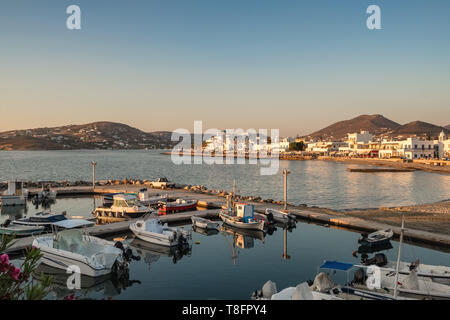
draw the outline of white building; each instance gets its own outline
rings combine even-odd
[[[289,137],[287,138],[283,138],[279,143],[279,149],[281,152],[285,151],[283,152],[289,151],[290,142],[291,144],[295,140]]]
[[[350,133],[349,132],[347,141],[349,144],[354,143],[352,144],[364,143],[368,143],[372,141],[373,137],[374,136],[367,131],[360,131],[360,133]]]

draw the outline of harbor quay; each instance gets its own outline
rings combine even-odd
[[[134,193],[146,187],[150,196],[167,195],[172,198],[193,199],[198,201],[196,210],[157,216],[161,221],[171,224],[190,222],[191,216],[196,216],[211,219],[217,219],[220,211],[226,204],[226,198],[230,193],[225,190],[219,190],[209,189],[202,185],[191,186],[175,183],[173,187],[164,189],[150,187],[145,180],[131,179],[121,179],[117,180],[97,181],[94,189],[90,183],[80,181],[75,183],[64,181],[29,182],[24,184],[30,186],[29,191],[30,196],[42,189],[33,186],[47,185],[57,192],[59,198],[77,198],[94,197],[94,207],[96,197],[113,193]],[[295,205],[287,202],[287,210],[296,216],[299,221],[316,224],[326,227],[335,227],[362,233],[368,233],[384,229],[391,228],[394,233],[394,238],[400,236],[400,227],[402,215],[408,222],[408,213],[412,215],[411,220],[417,219],[418,206],[391,208],[381,208],[367,212],[383,215],[387,213],[392,213],[391,219],[371,219],[365,212],[357,211],[337,211],[330,209],[304,205]],[[404,232],[406,240],[417,245],[442,251],[450,252],[450,235],[438,229],[434,230],[429,228],[417,228],[415,224]],[[91,227],[87,227],[83,229],[86,234],[102,237],[108,237],[122,235],[129,232],[129,227],[136,219],[125,219],[106,218],[102,223]],[[276,210],[282,210],[285,202],[269,199],[262,199],[257,196],[249,196],[243,197],[236,194],[236,200],[254,205],[255,212],[262,213],[268,208]],[[19,238],[9,250],[10,254],[17,254],[32,244],[34,237]],[[427,212],[443,206],[448,211],[450,207],[445,201],[440,203],[423,206],[424,210],[423,217],[429,215],[430,223],[433,223],[434,215]],[[441,221],[435,221],[435,225],[442,225]],[[92,220],[96,219],[93,215]]]

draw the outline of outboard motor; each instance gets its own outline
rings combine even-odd
[[[115,247],[121,250],[122,250],[123,254],[124,260],[129,261],[131,261],[131,259],[136,260],[140,260],[140,257],[133,256],[132,250],[128,248],[129,249],[125,249],[125,248],[122,242],[118,241],[114,244],[114,248]]]
[[[266,214],[267,217],[269,222],[272,223],[274,222],[273,214],[270,212]]]
[[[354,276],[353,283],[356,284],[365,284],[367,277],[363,268],[359,268],[355,273]]]
[[[2,227],[7,227],[11,224],[11,220],[9,219],[5,220],[5,221],[2,225]]]
[[[388,261],[386,255],[382,253],[378,253],[380,254],[376,254],[373,258],[369,259],[364,259],[363,262],[364,265],[375,265],[379,267],[382,267],[386,265]]]

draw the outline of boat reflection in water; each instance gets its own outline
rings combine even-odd
[[[390,241],[376,245],[366,246],[368,245],[361,245],[357,248],[359,249],[352,254],[356,257],[357,257],[357,253],[361,255],[361,263],[366,263],[369,259],[370,261],[369,254],[375,254],[382,251],[386,251],[392,249],[393,247]]]
[[[150,270],[150,268],[152,263],[156,262],[162,256],[171,257],[174,264],[178,262],[184,255],[191,256],[191,246],[186,246],[182,247],[176,246],[169,247],[155,244],[135,238],[129,245],[134,248],[136,252],[148,266]]]
[[[194,225],[193,224],[192,229],[193,231],[199,233],[203,235],[209,236],[216,235],[220,232],[219,231],[218,229],[207,229],[198,227]]]
[[[112,274],[94,278],[89,276],[81,275],[80,289],[74,289],[72,290],[68,288],[68,278],[74,274],[69,274],[64,270],[45,265],[46,264],[40,264],[35,270],[32,276],[38,281],[41,277],[41,273],[52,277],[51,291],[55,296],[56,299],[62,299],[73,293],[78,299],[82,299],[93,293],[98,293],[104,297],[112,297],[120,295],[122,291],[134,284],[140,284],[140,280],[130,280],[128,270],[120,273]]]
[[[260,240],[264,244],[265,232],[257,230],[252,230],[237,228],[224,224],[223,224],[219,229],[221,233],[226,239],[231,251],[233,262],[235,265],[237,262],[237,258],[239,254],[239,249],[249,249],[254,247],[254,239]],[[232,243],[229,242],[228,236],[231,236]]]

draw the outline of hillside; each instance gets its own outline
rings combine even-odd
[[[447,129],[450,130],[450,124],[443,127]]]
[[[397,128],[393,130],[392,135],[397,136],[410,136],[417,135],[422,136],[427,136],[431,138],[437,138],[443,129],[445,133],[450,134],[450,130],[443,127],[420,121],[415,121],[408,123]]]
[[[80,125],[73,125],[58,127],[8,131],[0,133],[0,150],[60,150],[83,149],[142,149],[169,148],[174,144],[170,141],[171,133],[163,131],[147,133],[124,124],[111,122],[95,122],[90,124]]]
[[[307,136],[308,138],[328,140],[328,139],[339,140],[347,137],[347,133],[358,132],[362,130],[368,131],[376,135],[385,134],[401,126],[399,124],[380,115],[376,114],[377,115],[362,115],[349,120],[340,121],[320,130],[313,133]]]

